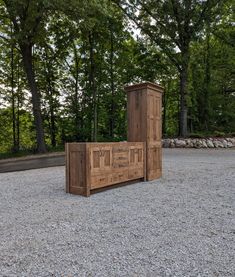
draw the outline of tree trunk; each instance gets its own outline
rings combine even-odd
[[[17,130],[17,151],[19,151],[20,147],[20,97],[18,93],[17,98],[17,126],[16,124]]]
[[[51,100],[49,101],[50,103],[50,113],[51,129],[51,144],[54,148],[56,145],[56,127],[55,118],[54,109],[53,105],[54,107],[53,98],[53,94],[51,91],[50,96]]]
[[[13,145],[12,150],[13,152],[17,152],[18,151],[17,147],[16,134],[16,120],[15,105],[15,101],[14,84],[14,47],[15,46],[11,45],[11,91],[12,109],[12,125],[13,141]]]
[[[114,61],[113,63],[114,55],[114,40],[113,35],[112,24],[110,24],[110,47],[111,45],[110,54],[110,75],[111,93],[111,102],[110,125],[110,137],[113,138],[114,136],[114,114],[115,110],[114,103],[114,76],[113,67]]]
[[[93,36],[90,32],[89,36],[90,50],[89,48],[90,54],[90,67],[89,82],[90,88],[92,92],[93,98],[93,128],[92,137],[92,141],[96,142],[97,140],[97,100],[97,94],[95,82],[95,72],[94,53],[94,41]]]
[[[56,121],[54,109],[54,103],[53,96],[54,88],[51,81],[51,77],[49,69],[48,70],[46,73],[48,75],[47,78],[48,86],[47,90],[49,102],[49,115],[48,117],[50,132],[51,146],[54,147],[56,146]]]
[[[187,96],[188,76],[188,71],[189,55],[188,51],[183,51],[182,54],[182,67],[180,73],[180,117],[179,135],[182,137],[186,137],[188,129],[187,128],[187,115],[188,111],[187,106]]]
[[[210,64],[210,31],[209,27],[208,27],[206,35],[206,49],[205,68],[205,72],[204,85],[205,83],[204,90],[204,110],[203,127],[207,130],[209,129],[208,126],[209,128],[208,124],[210,116],[209,112],[210,110],[209,103],[209,98],[210,84],[211,74],[210,69],[211,71]]]
[[[17,122],[16,126],[17,132],[17,149],[19,152],[20,146],[20,101],[21,103],[20,94],[20,85],[19,70],[20,64],[19,66],[19,61],[18,59],[17,68]]]
[[[38,92],[36,83],[32,60],[32,45],[30,44],[21,44],[20,47],[23,60],[24,68],[24,69],[26,73],[28,83],[32,96],[33,113],[36,131],[37,145],[37,152],[42,153],[43,153],[47,152],[45,143],[43,125],[41,113],[40,98],[40,96]]]
[[[167,80],[167,85],[166,85],[167,87],[164,93],[163,94],[163,107],[162,124],[162,133],[164,138],[166,135],[166,129],[167,125],[166,124],[167,108],[167,99],[168,101],[167,97],[167,93],[169,93],[171,85],[171,80]]]
[[[50,65],[48,64],[48,60],[49,60],[47,52],[47,47],[45,50],[45,56],[46,60],[45,65],[45,73],[47,77],[47,81],[49,105],[49,109],[50,113],[49,117],[50,125],[50,132],[51,146],[54,147],[56,146],[56,123],[55,112],[53,96],[54,92],[53,77],[53,73],[50,69]]]
[[[78,87],[79,81],[79,62],[77,50],[75,42],[73,42],[74,59],[75,63],[75,70],[74,74],[75,82],[75,86],[74,103],[73,105],[75,109],[75,121],[76,139],[77,141],[81,141],[80,126],[80,119],[78,99],[79,95],[79,91]]]
[[[187,111],[186,94],[186,90],[187,82],[185,72],[182,72],[180,75],[180,131],[179,135],[182,137],[186,137],[187,135]]]

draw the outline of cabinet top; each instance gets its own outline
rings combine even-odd
[[[155,90],[159,92],[163,92],[163,87],[157,84],[149,82],[146,82],[142,83],[126,86],[124,88],[126,92],[134,91],[144,89],[148,89]]]

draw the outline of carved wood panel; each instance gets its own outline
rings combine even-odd
[[[97,188],[102,187],[113,184],[124,182],[130,180],[142,178],[144,177],[144,143],[125,143],[118,143],[96,144],[89,144],[90,162],[91,182],[91,188]]]

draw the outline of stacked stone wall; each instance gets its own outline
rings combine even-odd
[[[162,146],[165,148],[230,148],[235,147],[235,138],[207,138],[203,139],[197,138],[185,138],[187,139],[179,138],[175,138],[171,139],[163,139],[162,142]]]

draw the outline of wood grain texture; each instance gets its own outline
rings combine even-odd
[[[128,86],[127,86],[124,88],[126,92],[131,91],[141,90],[145,89],[152,90],[162,93],[163,91],[163,87],[157,84],[149,82],[145,82],[145,83],[136,84]]]
[[[88,196],[89,194],[87,191],[87,184],[88,186],[87,177],[87,171],[86,169],[87,165],[86,144],[84,143],[67,143],[66,146],[66,192]]]
[[[71,192],[69,191],[70,185],[70,170],[69,155],[69,145],[67,142],[65,145],[65,167],[66,183],[66,193],[67,193]]]
[[[127,95],[128,101],[127,108],[128,128],[127,133],[127,137],[129,142],[145,142],[147,132],[146,119],[147,114],[146,103],[147,98],[146,97],[147,93],[147,89],[145,89],[141,90],[129,91]]]
[[[162,134],[162,120],[161,116],[162,112],[162,106],[161,102],[162,97],[162,93],[158,92],[157,90],[149,89],[147,92],[147,138],[146,142],[147,152],[147,162],[146,160],[147,168],[147,180],[153,180],[162,177],[162,146],[161,142]]]
[[[66,144],[66,192],[87,196],[89,196],[92,191],[112,185],[123,183],[134,180],[152,180],[161,177],[162,173],[162,148],[161,144],[162,130],[162,97],[163,87],[148,82],[146,83],[126,87],[128,101],[127,106],[128,128],[128,142],[100,143],[72,143]]]
[[[70,143],[66,145],[66,177],[68,189],[65,190],[74,194],[78,194],[86,196],[90,196],[91,190],[97,189],[116,184],[142,178],[143,180],[145,177],[145,143],[141,142],[119,142],[115,143]]]
[[[128,141],[141,141],[146,142],[146,180],[152,180],[161,177],[162,173],[162,151],[161,147],[162,129],[162,98],[163,88],[150,82],[144,83],[130,86],[125,88],[127,95],[128,102],[127,107],[128,129]]]

